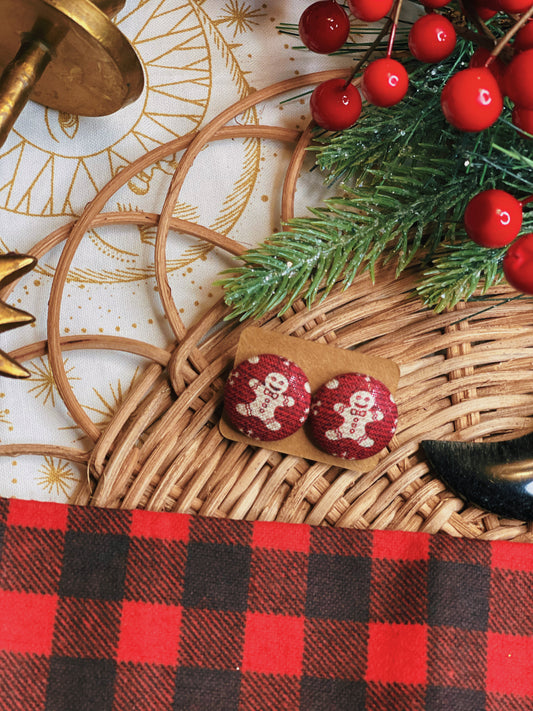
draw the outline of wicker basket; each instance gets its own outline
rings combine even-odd
[[[395,360],[402,370],[398,389],[399,429],[376,468],[364,474],[226,440],[218,429],[225,377],[232,364],[239,336],[248,323],[222,322],[228,309],[220,302],[193,327],[186,330],[174,305],[166,276],[165,241],[170,230],[181,230],[239,256],[245,248],[225,236],[171,216],[185,177],[199,152],[208,142],[235,136],[268,137],[296,143],[281,198],[283,222],[292,216],[295,185],[311,133],[273,127],[227,126],[229,121],[253,105],[285,92],[344,74],[335,70],[290,80],[259,91],[220,114],[202,130],[154,150],[120,172],[89,205],[77,221],[49,235],[31,251],[38,258],[67,238],[53,281],[48,316],[48,341],[17,350],[12,356],[22,360],[47,352],[59,392],[72,416],[95,444],[88,453],[52,445],[7,445],[0,447],[0,454],[43,453],[87,463],[88,479],[76,493],[74,503],[99,506],[178,511],[207,516],[301,522],[317,525],[436,532],[471,538],[533,540],[533,527],[522,522],[503,519],[468,505],[452,494],[430,470],[419,445],[423,438],[467,440],[513,436],[532,429],[533,312],[528,302],[504,298],[515,293],[505,286],[492,290],[503,298],[490,311],[474,301],[437,316],[427,310],[412,295],[416,266],[397,279],[392,269],[381,269],[373,286],[366,275],[359,277],[347,291],[337,286],[325,300],[310,310],[298,303],[281,318],[267,315],[258,324],[267,329]],[[176,341],[168,351],[131,339],[101,336],[61,338],[59,327],[62,296],[70,265],[85,232],[94,226],[129,222],[157,225],[155,264],[160,297]],[[103,432],[92,422],[75,397],[65,373],[62,351],[80,348],[127,350],[151,361]],[[100,212],[117,189],[148,165],[178,150],[183,152],[160,215],[137,212],[104,213]]]

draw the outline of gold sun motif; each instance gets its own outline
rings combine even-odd
[[[264,16],[258,9],[252,9],[250,5],[243,2],[239,3],[238,0],[229,0],[223,8],[225,14],[221,16],[220,20],[221,24],[225,24],[229,27],[234,27],[234,37],[247,31],[253,30],[253,25],[258,25],[257,18]]]
[[[57,495],[63,494],[65,496],[69,496],[69,491],[73,483],[77,483],[78,479],[68,463],[61,462],[60,460],[54,461],[53,457],[45,456],[45,464],[39,469],[40,475],[34,479],[39,486],[50,494],[54,493]]]
[[[32,361],[29,368],[30,376],[30,381],[36,383],[33,387],[29,389],[29,392],[35,392],[36,399],[43,396],[43,406],[50,400],[53,407],[55,407],[55,396],[57,389],[52,370],[48,362],[41,356],[38,363]],[[69,359],[64,359],[65,369],[69,381],[80,380],[80,379],[69,374],[74,370],[74,366],[68,369],[65,367]]]

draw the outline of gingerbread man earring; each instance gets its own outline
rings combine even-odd
[[[229,423],[234,429],[251,438],[261,441],[272,441],[286,438],[302,427],[308,416],[311,402],[311,389],[307,377],[301,368],[287,358],[272,354],[261,354],[247,359],[238,364],[231,372],[226,385],[224,405],[224,413]]]
[[[337,376],[319,388],[313,396],[308,423],[310,433],[315,445],[328,454],[350,460],[359,460],[371,457],[383,449],[390,441],[397,427],[398,416],[397,407],[390,391],[382,382],[368,375],[357,373],[346,373]]]

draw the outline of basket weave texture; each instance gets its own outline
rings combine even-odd
[[[326,299],[309,309],[297,302],[281,318],[271,314],[253,323],[266,329],[394,360],[402,371],[396,396],[400,426],[376,468],[364,474],[226,440],[218,430],[225,379],[232,365],[240,332],[251,323],[224,322],[228,309],[221,301],[188,330],[182,324],[167,281],[165,247],[169,232],[178,230],[208,241],[237,256],[245,249],[225,236],[172,216],[181,188],[195,157],[209,142],[243,135],[294,142],[281,200],[283,222],[293,216],[295,184],[311,134],[311,125],[302,132],[267,126],[227,126],[233,118],[259,102],[344,73],[332,71],[292,79],[256,92],[213,119],[204,129],[153,150],[114,177],[75,222],[52,233],[31,251],[38,258],[66,239],[52,285],[48,315],[48,341],[21,348],[11,355],[22,360],[47,352],[60,395],[77,423],[94,442],[88,452],[53,445],[1,445],[0,454],[45,453],[87,464],[88,477],[76,493],[73,504],[175,511],[207,516],[306,523],[316,525],[448,533],[459,537],[533,541],[533,525],[501,518],[464,503],[432,473],[420,447],[421,439],[476,440],[517,436],[533,428],[533,396],[531,380],[533,361],[533,311],[525,299],[506,299],[516,294],[506,285],[491,289],[498,303],[490,309],[474,300],[438,316],[424,308],[412,294],[417,278],[416,264],[396,278],[393,267],[379,269],[374,285],[366,274],[357,278],[347,290],[337,285]],[[157,226],[155,260],[159,294],[176,341],[166,350],[139,341],[109,336],[59,337],[61,302],[70,264],[86,231],[97,226],[130,222]],[[110,349],[135,353],[150,361],[102,432],[78,403],[66,376],[62,352],[77,348]],[[183,152],[159,215],[137,212],[108,213],[101,210],[117,189],[146,166],[178,150]]]

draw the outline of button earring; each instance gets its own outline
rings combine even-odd
[[[271,441],[283,439],[291,435],[301,428],[307,419],[311,402],[311,389],[307,376],[301,368],[289,359],[273,354],[260,354],[243,361],[233,368],[228,379],[225,391],[224,410],[227,421],[236,430],[253,439],[261,441]]]
[[[381,451],[390,441],[397,427],[398,415],[396,404],[389,389],[380,381],[368,375],[357,373],[345,373],[335,377],[319,388],[313,396],[308,422],[310,434],[316,446],[328,454],[350,460],[366,459]]]

